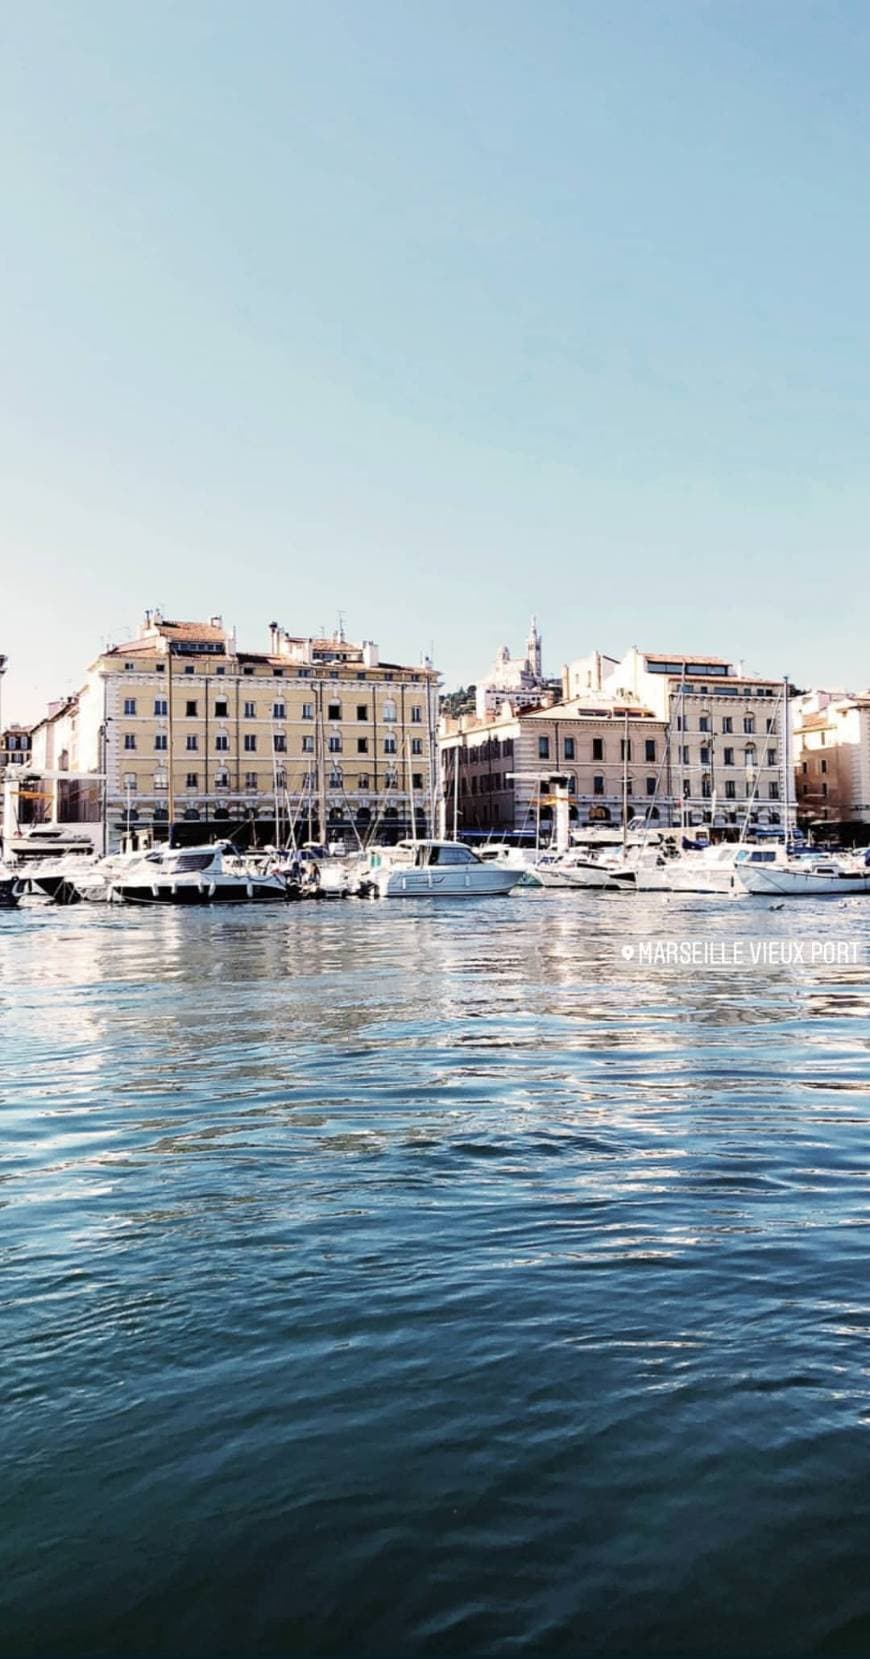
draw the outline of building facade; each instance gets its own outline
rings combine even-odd
[[[149,612],[136,640],[104,651],[91,666],[77,704],[77,768],[104,775],[103,808],[110,845],[128,824],[166,835],[169,824],[188,825],[191,838],[247,827],[236,839],[272,840],[292,830],[303,839],[356,841],[375,830],[381,840],[410,833],[413,813],[421,833],[432,824],[438,675],[428,662],[417,668],[381,661],[374,643],[352,644],[340,634],[332,639],[292,636],[273,622],[267,651],[243,651],[219,616],[204,623],[173,621]]]
[[[32,749],[31,727],[14,724],[0,732],[0,772],[6,767],[27,765],[30,761]]]
[[[570,821],[576,826],[622,824],[625,791],[629,819],[649,815],[651,822],[669,822],[671,804],[662,788],[666,750],[667,722],[633,702],[599,699],[597,705],[583,698],[517,713],[504,709],[499,717],[485,721],[472,716],[442,720],[439,737],[441,788],[446,832],[464,834],[508,832],[530,836],[549,831],[553,818],[550,779],[564,777],[571,796]]]
[[[796,807],[800,821],[810,826],[833,825],[855,834],[870,824],[870,692],[858,695],[845,692],[816,690],[793,700],[792,717]]]
[[[729,829],[748,821],[759,827],[782,824],[786,800],[785,703],[783,681],[749,676],[727,659],[695,655],[650,653],[633,648],[617,663],[597,653],[567,667],[568,683],[575,683],[604,664],[600,683],[605,694],[649,708],[668,728],[667,760],[663,794],[674,802],[674,816],[685,823]]]

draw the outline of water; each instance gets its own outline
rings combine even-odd
[[[531,893],[487,903],[344,905],[192,913],[30,909],[0,916],[0,1010],[3,1524],[0,1535],[1,1648],[14,1654],[860,1653],[870,1648],[870,1308],[867,1098],[870,1027],[870,903],[794,904]],[[858,965],[643,971],[621,952],[645,935],[857,943]]]

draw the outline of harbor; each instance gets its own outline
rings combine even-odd
[[[708,1651],[713,1620],[718,1651],[848,1651],[866,1628],[867,1439],[865,1110],[870,1011],[870,909],[861,898],[783,906],[686,896],[566,894],[539,888],[474,903],[367,903],[205,907],[39,906],[0,913],[0,1086],[6,1103],[3,1165],[5,1330],[2,1356],[8,1525],[0,1542],[5,1644],[14,1653],[459,1652],[517,1644],[529,1651]],[[678,937],[716,945],[709,968],[643,965],[641,946]],[[852,965],[785,961],[785,946],[822,937],[858,950]],[[748,935],[780,951],[779,965],[720,966],[723,952]]]

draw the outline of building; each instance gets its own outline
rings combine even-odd
[[[548,781],[557,776],[565,778],[572,798],[570,817],[574,825],[622,823],[624,787],[626,791],[629,818],[649,814],[651,821],[669,822],[671,803],[662,789],[667,745],[667,721],[631,700],[602,697],[587,697],[515,713],[506,705],[498,716],[482,720],[474,716],[442,720],[439,739],[441,782],[446,832],[452,833],[454,822],[459,833],[538,833],[538,825],[548,833],[554,816]]]
[[[558,695],[558,683],[544,678],[542,668],[542,637],[538,630],[536,618],[532,617],[524,657],[511,657],[508,646],[501,647],[491,668],[476,684],[476,715],[481,719],[497,716],[506,704],[513,710],[523,707],[534,707]]]
[[[862,826],[870,825],[870,691],[857,695],[841,691],[817,690],[793,699],[792,710],[793,749],[795,778],[795,800],[799,819],[808,826],[833,825],[859,837]]]
[[[15,723],[4,729],[0,735],[0,772],[8,766],[18,766],[25,765],[30,761],[32,745],[31,736],[32,728]]]
[[[383,841],[411,832],[413,811],[420,834],[432,827],[438,675],[428,662],[416,668],[381,660],[375,643],[290,635],[273,622],[266,651],[243,651],[218,615],[205,622],[174,621],[149,611],[136,640],[107,649],[92,663],[77,697],[51,711],[33,731],[32,771],[63,774],[42,782],[49,813],[69,822],[70,798],[63,799],[64,785],[86,797],[84,817],[90,817],[97,795],[106,844],[114,847],[127,826],[166,837],[171,823],[188,840],[233,833],[238,843],[287,837],[290,822],[301,839],[354,839],[374,830]]]
[[[648,708],[668,726],[668,750],[663,796],[673,799],[676,814],[688,823],[730,828],[746,819],[758,826],[781,824],[785,799],[784,689],[782,680],[753,677],[727,659],[679,653],[651,653],[632,648],[614,667],[614,660],[597,653],[568,666],[562,677],[574,686],[587,674],[598,674],[604,694]]]

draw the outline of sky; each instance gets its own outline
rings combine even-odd
[[[9,653],[2,716],[27,720],[76,685],[100,647],[133,635],[147,606],[187,619],[222,613],[248,648],[264,648],[273,617],[295,634],[332,630],[341,611],[349,637],[378,639],[384,657],[411,662],[432,651],[449,687],[481,675],[503,641],[518,651],[537,612],[548,671],[595,648],[618,656],[630,647],[724,655],[804,685],[866,686],[870,483],[870,214],[870,9],[863,3],[531,0],[250,0],[5,2],[0,60],[0,652]]]

